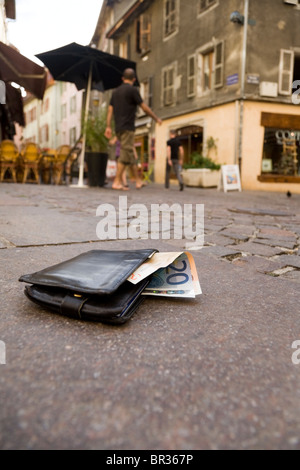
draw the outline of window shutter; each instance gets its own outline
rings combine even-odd
[[[141,28],[140,32],[141,38],[141,53],[146,52],[150,50],[151,46],[151,20],[149,15],[145,14],[141,16]]]
[[[279,78],[279,93],[282,95],[292,95],[293,70],[294,72],[294,52],[290,50],[286,50],[282,49],[280,52]]]
[[[188,83],[187,96],[189,97],[193,97],[195,94],[196,77],[195,55],[192,55],[188,57]]]
[[[219,88],[223,86],[224,82],[224,41],[221,41],[216,44],[215,49],[215,55],[214,53],[215,59],[214,69],[215,75],[215,81],[214,86],[215,88]]]
[[[148,94],[149,92],[148,99],[148,104],[151,109],[153,106],[153,77],[149,77],[149,89]]]

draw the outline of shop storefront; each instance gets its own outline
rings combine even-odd
[[[280,114],[262,113],[261,120],[261,124],[264,128],[264,134],[263,153],[261,173],[259,177],[260,182],[270,182],[300,183],[300,117],[298,116]]]
[[[285,192],[289,191],[300,194],[300,115],[298,106],[281,104],[277,103],[256,102],[246,101],[244,109],[244,118],[242,154],[242,189],[249,190],[279,192]]]

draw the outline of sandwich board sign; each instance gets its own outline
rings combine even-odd
[[[221,175],[221,180],[219,190],[223,189],[226,193],[229,191],[235,190],[242,191],[241,183],[239,166],[237,165],[224,165],[222,166]]]

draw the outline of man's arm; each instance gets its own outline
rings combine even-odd
[[[148,105],[145,104],[147,103],[142,102],[140,105],[140,106],[144,112],[157,122],[160,126],[162,124],[162,120],[158,118]]]
[[[168,164],[171,168],[172,165],[171,154],[171,148],[168,144],[167,149],[167,158]]]
[[[112,130],[111,125],[113,114],[113,107],[111,104],[108,109],[107,118],[107,126],[104,134],[107,139],[111,139],[112,135]]]
[[[179,164],[182,165],[183,165],[184,161],[184,149],[182,145],[179,148]]]

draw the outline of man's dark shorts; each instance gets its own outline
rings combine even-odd
[[[118,132],[117,137],[120,143],[120,153],[119,162],[123,164],[124,165],[132,165],[136,164],[135,154],[134,154],[135,132],[133,131],[123,131],[119,133]]]

